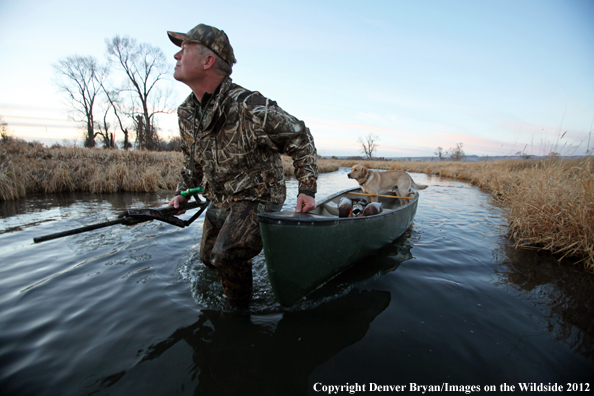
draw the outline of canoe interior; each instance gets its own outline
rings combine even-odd
[[[357,262],[373,253],[402,235],[413,221],[419,197],[418,192],[402,206],[399,199],[378,197],[378,201],[382,203],[383,211],[374,216],[341,218],[331,213],[342,197],[357,198],[366,198],[351,193],[361,193],[360,189],[356,188],[337,193],[316,204],[318,208],[308,213],[296,213],[291,211],[258,214],[269,278],[277,301],[283,306],[291,306],[308,294]]]

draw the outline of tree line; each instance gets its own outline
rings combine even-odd
[[[456,147],[445,150],[441,146],[437,148],[434,154],[438,157],[439,161],[445,160],[447,156],[452,161],[463,161],[466,156],[464,151],[462,148],[464,143],[457,143]],[[378,147],[379,136],[370,133],[365,136],[358,138],[358,142],[361,146],[361,152],[364,153],[367,159],[371,160]]]
[[[466,156],[464,151],[462,148],[464,143],[457,143],[456,147],[454,147],[444,151],[443,147],[439,146],[435,149],[437,150],[433,153],[438,157],[439,161],[441,161],[449,157],[451,161],[463,161]]]
[[[156,115],[162,113],[170,113],[174,111],[172,86],[166,77],[171,74],[172,68],[161,49],[146,43],[139,43],[133,38],[116,36],[106,40],[106,60],[102,63],[92,56],[73,55],[60,59],[53,65],[54,73],[54,82],[66,99],[70,109],[69,115],[71,119],[84,125],[84,147],[96,147],[98,139],[105,148],[117,148],[115,134],[118,129],[123,135],[123,149],[134,147],[139,149],[156,150],[164,146],[159,136]]]

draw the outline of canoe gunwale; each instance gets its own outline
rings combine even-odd
[[[350,217],[341,218],[337,216],[326,216],[308,213],[299,213],[290,211],[272,212],[258,213],[258,221],[262,223],[275,224],[281,224],[297,226],[328,226],[337,224],[340,222],[357,222],[378,220],[386,216],[392,216],[414,204],[419,200],[419,193],[415,192],[414,198],[405,205],[392,209],[385,210],[378,214],[370,216]],[[352,192],[360,191],[360,188],[351,188],[339,192],[327,197],[315,205],[319,207],[332,200],[340,196],[345,196]]]

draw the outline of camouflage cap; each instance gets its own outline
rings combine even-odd
[[[188,32],[187,34],[167,31],[170,40],[176,45],[180,47],[183,41],[202,44],[211,50],[224,60],[228,64],[232,66],[236,61],[234,54],[233,49],[225,32],[214,27],[203,24],[199,24]]]

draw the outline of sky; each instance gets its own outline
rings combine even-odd
[[[0,115],[13,136],[47,143],[82,142],[82,127],[69,118],[69,107],[56,87],[52,64],[70,55],[93,56],[103,63],[106,58],[105,40],[119,34],[159,47],[171,62],[172,74],[177,47],[169,41],[166,31],[187,32],[201,22],[226,31],[237,57],[232,76],[234,82],[276,101],[285,110],[306,123],[314,138],[319,155],[327,156],[362,155],[358,139],[372,133],[377,136],[377,156],[392,157],[432,156],[438,146],[446,150],[462,143],[466,155],[491,156],[512,155],[519,151],[534,155],[545,155],[552,151],[565,155],[582,155],[594,145],[594,0],[435,0],[349,1],[345,0],[283,1],[165,1],[0,0]],[[178,135],[176,112],[158,118],[162,137]],[[188,86],[170,79],[177,105],[190,93]]]

